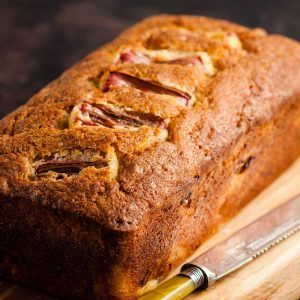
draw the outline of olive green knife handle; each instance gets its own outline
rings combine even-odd
[[[159,286],[151,292],[138,299],[143,300],[177,300],[182,299],[191,293],[200,286],[204,283],[205,279],[204,275],[200,268],[196,267],[190,267],[180,272],[182,273],[166,281]]]
[[[151,292],[145,295],[140,298],[142,300],[176,300],[181,299],[188,295],[195,290],[195,286],[194,283],[191,278],[187,277],[188,276],[177,275],[160,285],[158,288]]]

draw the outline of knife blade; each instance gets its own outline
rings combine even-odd
[[[141,297],[142,300],[174,300],[181,299],[197,289],[204,289],[218,280],[235,271],[251,261],[300,229],[300,194],[274,209],[235,233],[182,267],[181,273],[165,282],[152,292]]]

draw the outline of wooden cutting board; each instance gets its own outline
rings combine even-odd
[[[186,298],[189,300],[201,299],[206,300],[269,300],[295,300],[300,299],[300,232],[298,232],[249,264],[221,281],[216,283],[207,290],[203,292],[196,292]],[[215,235],[202,245],[189,260],[203,252],[218,242],[222,240],[234,232],[290,198],[300,193],[300,157],[288,170],[246,207],[233,219],[222,228],[220,232]],[[54,300],[54,298],[35,291],[6,282],[0,282],[0,300]]]

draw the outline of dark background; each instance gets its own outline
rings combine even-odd
[[[191,14],[204,15],[228,19],[252,27],[262,26],[270,32],[284,34],[294,38],[300,40],[300,0],[285,1],[279,0],[218,0],[159,0],[138,1],[134,0],[83,1],[77,0],[14,0],[0,0],[0,118],[25,102],[33,94],[80,58],[95,48],[115,37],[122,29],[149,15],[162,13]]]

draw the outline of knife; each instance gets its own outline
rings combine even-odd
[[[231,236],[199,256],[189,263],[183,265],[179,274],[160,285],[158,288],[140,298],[142,300],[175,300],[182,299],[197,289],[205,289],[216,281],[235,271],[251,261],[300,229],[300,194],[274,209],[235,233]]]

